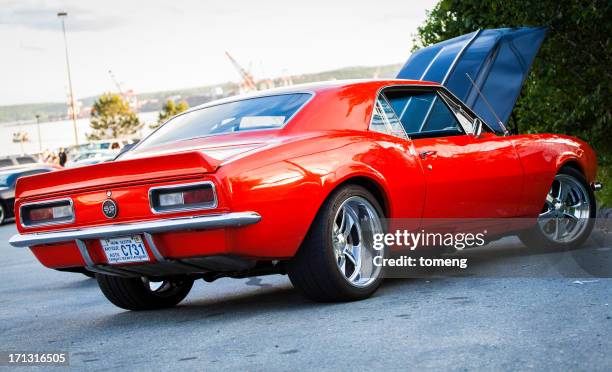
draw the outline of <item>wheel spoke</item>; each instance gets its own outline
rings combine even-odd
[[[569,212],[565,211],[567,212],[563,212],[564,217],[569,218],[571,220],[577,221],[578,219],[578,217],[573,213]]]
[[[348,246],[344,249],[343,254],[343,256],[350,261],[357,267],[358,260],[354,255],[349,246]]]
[[[345,215],[345,221],[343,228],[340,232],[345,240],[348,240],[348,238],[356,222],[352,210],[349,210]]]
[[[555,221],[555,239],[560,239],[565,235],[566,231],[566,222],[561,218],[556,218]]]
[[[345,207],[342,207],[339,212],[341,220],[339,225],[336,225],[334,222],[334,233],[336,233],[336,235],[339,231],[343,231],[344,225],[346,222],[346,211]]]
[[[540,214],[539,217],[543,219],[547,219],[555,217],[554,216],[554,211],[552,210],[548,210],[545,212]]]
[[[559,201],[564,202],[566,202],[570,191],[570,189],[569,185],[566,185],[563,181],[559,181],[559,193],[558,197]]]
[[[351,260],[354,266],[354,271],[348,279],[351,281],[358,280],[362,272],[362,264],[361,245],[349,247],[348,246],[345,255],[350,261]]]

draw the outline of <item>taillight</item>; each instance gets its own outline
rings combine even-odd
[[[20,207],[20,218],[22,226],[27,227],[31,226],[55,224],[69,223],[74,221],[74,213],[72,201],[71,199],[59,199],[48,201],[22,204]]]
[[[197,183],[157,187],[150,190],[149,195],[150,203],[152,211],[156,213],[166,213],[174,211],[209,209],[217,207],[217,200],[214,185],[210,182]]]

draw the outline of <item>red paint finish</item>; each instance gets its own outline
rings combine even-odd
[[[163,256],[178,258],[230,254],[259,259],[290,258],[295,254],[325,198],[343,182],[359,182],[377,190],[387,218],[524,217],[537,216],[555,174],[562,165],[572,162],[583,171],[589,182],[594,180],[596,165],[595,155],[588,145],[571,137],[556,135],[526,135],[501,137],[487,132],[479,138],[469,135],[407,140],[367,130],[378,90],[390,85],[435,84],[410,81],[367,81],[362,82],[337,82],[285,89],[314,92],[314,97],[283,129],[248,132],[185,140],[145,151],[131,151],[118,161],[24,178],[18,180],[16,208],[23,203],[65,197],[73,198],[76,217],[74,224],[34,228],[25,228],[18,224],[19,233],[28,233],[158,219],[149,206],[148,189],[155,186],[201,181],[213,181],[218,194],[218,205],[216,209],[166,214],[163,218],[229,212],[253,211],[263,216],[260,222],[250,226],[203,231],[189,231],[158,234],[153,237]],[[84,265],[75,243],[32,247],[34,254],[46,266],[56,268]],[[103,215],[101,205],[110,190],[118,206],[118,217],[110,221]],[[98,241],[87,241],[88,250],[96,263],[106,263]],[[226,158],[218,154],[228,150],[234,154]],[[418,155],[425,152],[430,154],[423,159]]]

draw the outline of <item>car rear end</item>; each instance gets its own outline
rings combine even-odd
[[[11,244],[18,247],[29,247],[42,264],[50,268],[70,270],[83,267],[90,271],[123,276],[153,275],[158,276],[205,271],[212,269],[205,261],[215,261],[211,257],[229,255],[233,250],[227,239],[226,231],[257,223],[261,217],[253,211],[231,211],[227,197],[214,174],[219,162],[199,152],[188,152],[155,157],[119,161],[24,178],[18,181],[16,193],[16,214],[19,233],[11,239]]]

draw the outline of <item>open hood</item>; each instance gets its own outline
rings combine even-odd
[[[502,131],[497,118],[505,125],[508,121],[521,89],[524,80],[545,36],[546,27],[532,28],[524,27],[480,30],[435,44],[417,51],[410,57],[398,74],[397,78],[431,81],[440,83],[463,101],[495,130]],[[491,106],[495,114],[492,113],[471,83],[466,74],[470,76]]]

